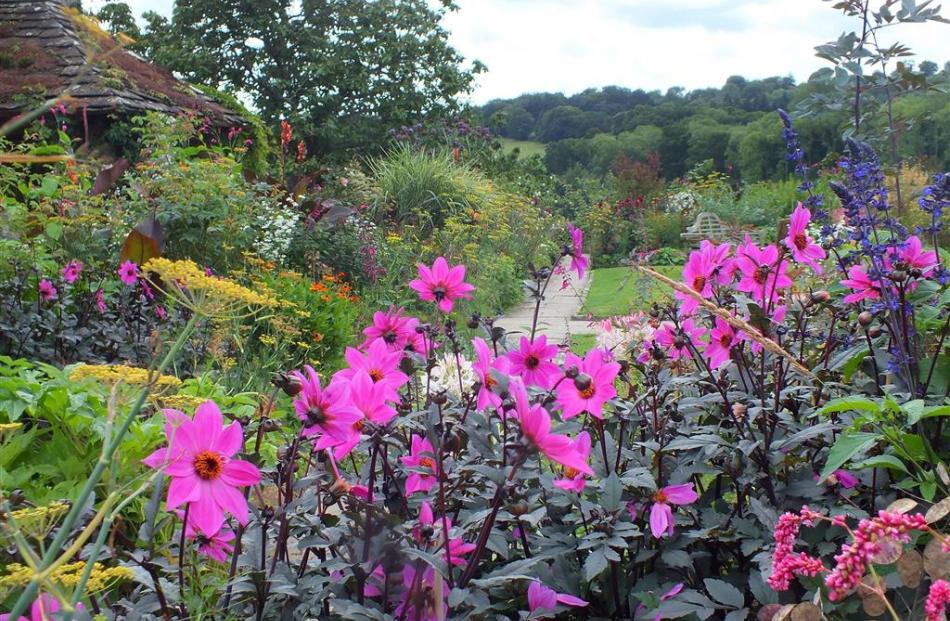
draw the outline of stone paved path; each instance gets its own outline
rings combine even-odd
[[[541,306],[539,314],[537,334],[546,334],[549,342],[561,343],[567,341],[570,336],[582,334],[593,334],[594,330],[586,320],[574,319],[579,314],[590,285],[590,270],[583,280],[577,280],[575,273],[570,287],[561,291],[561,278],[557,276],[553,277]],[[495,321],[495,325],[501,326],[513,337],[529,335],[536,301],[526,297],[526,301]],[[569,264],[569,257],[564,257],[561,262],[567,268]]]

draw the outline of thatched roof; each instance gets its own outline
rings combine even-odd
[[[0,0],[0,117],[11,116],[23,110],[29,102],[58,96],[72,84],[69,94],[73,107],[91,113],[156,111],[175,114],[186,111],[193,111],[207,116],[217,125],[247,125],[243,118],[164,70],[123,49],[111,36],[100,28],[97,21],[66,5],[62,0]]]

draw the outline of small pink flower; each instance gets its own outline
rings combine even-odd
[[[595,418],[602,419],[604,404],[617,395],[614,382],[621,368],[619,362],[605,361],[603,351],[596,348],[587,353],[583,361],[573,353],[566,354],[564,364],[567,369],[577,368],[578,374],[574,379],[566,379],[557,386],[557,401],[562,409],[562,417],[566,420],[586,411]]]
[[[569,223],[568,229],[571,239],[571,247],[567,250],[571,258],[571,269],[575,270],[579,279],[583,279],[586,272],[589,266],[589,260],[583,255],[583,231]]]
[[[471,293],[475,289],[471,284],[464,282],[466,269],[464,265],[449,266],[445,258],[439,256],[430,268],[421,263],[417,265],[419,278],[409,282],[409,287],[418,292],[420,299],[424,301],[437,302],[439,310],[445,313],[451,312],[454,307],[454,301],[458,299],[471,299]]]
[[[847,274],[849,278],[841,281],[840,284],[853,290],[853,293],[844,297],[844,303],[858,303],[865,299],[871,300],[880,298],[881,286],[880,281],[871,280],[864,268],[858,264],[850,267]]]
[[[675,521],[673,515],[671,505],[686,505],[694,503],[698,498],[698,494],[694,491],[693,483],[667,486],[657,491],[653,498],[654,502],[650,514],[650,526],[654,537],[659,539],[665,536],[673,536]]]
[[[909,268],[920,270],[923,276],[929,276],[938,265],[938,260],[937,253],[933,250],[924,250],[920,239],[916,236],[909,236],[897,254],[898,260],[903,263]]]
[[[407,478],[405,486],[405,492],[408,497],[417,492],[427,492],[438,483],[439,472],[434,450],[430,442],[421,436],[413,435],[411,439],[410,455],[399,458],[405,466],[419,470],[424,472],[411,471]]]
[[[828,483],[833,485],[836,484],[846,489],[851,489],[857,486],[859,482],[858,478],[850,472],[839,468],[826,478]]]
[[[534,386],[546,390],[550,389],[562,374],[560,368],[552,361],[558,353],[558,345],[548,344],[546,335],[539,335],[532,341],[523,335],[519,340],[519,349],[509,352],[506,356],[510,364],[510,371],[512,375],[520,376],[528,386]]]
[[[654,340],[664,351],[669,360],[677,360],[681,358],[692,359],[692,353],[689,346],[691,344],[698,349],[705,347],[700,340],[705,334],[705,329],[695,325],[691,318],[681,322],[679,328],[672,322],[668,321],[663,322],[654,334]]]
[[[811,219],[811,212],[799,202],[796,208],[791,215],[788,233],[784,241],[785,246],[791,251],[792,256],[797,262],[811,266],[817,274],[822,274],[822,269],[819,262],[827,257],[825,250],[808,234],[807,229]]]
[[[942,579],[938,579],[931,584],[925,604],[926,621],[946,621],[946,609],[950,602],[950,583]]]
[[[472,366],[479,380],[480,386],[477,397],[476,408],[481,411],[490,407],[499,408],[502,404],[502,399],[496,390],[499,375],[507,375],[510,371],[510,363],[508,358],[503,356],[493,359],[491,350],[482,338],[474,338],[472,342],[476,355],[476,359]]]
[[[538,404],[530,405],[527,391],[521,379],[516,377],[511,380],[509,391],[514,397],[516,407],[515,412],[521,426],[523,436],[528,442],[547,458],[565,467],[587,475],[593,475],[593,471],[587,463],[587,459],[579,453],[574,442],[568,436],[551,433],[551,421],[550,416],[543,406]]]
[[[232,543],[235,538],[235,534],[231,529],[223,527],[217,532],[209,536],[194,527],[193,523],[190,519],[185,525],[185,535],[188,539],[196,542],[200,553],[218,562],[225,563],[234,550]],[[180,519],[184,519],[185,513],[181,509],[174,512]]]
[[[403,351],[391,351],[383,339],[376,339],[367,349],[365,354],[354,348],[347,347],[344,355],[349,367],[338,372],[334,377],[350,380],[357,374],[362,372],[368,375],[373,382],[381,385],[386,399],[392,401],[399,401],[398,391],[409,381],[409,377],[398,368],[403,357]]]
[[[396,618],[412,621],[443,621],[447,618],[448,606],[447,581],[440,579],[436,579],[435,569],[427,565],[420,571],[413,565],[407,564],[402,568],[403,583],[405,591],[401,600],[395,611]]]
[[[555,480],[553,484],[557,487],[564,490],[579,493],[584,489],[586,482],[584,474],[571,468],[564,469],[564,478]],[[592,449],[592,445],[590,435],[585,431],[578,434],[573,442],[573,449],[583,460],[588,461]]]
[[[100,287],[96,292],[95,296],[97,308],[101,314],[107,313],[108,308],[106,304],[105,304],[103,291]]]
[[[786,275],[787,265],[785,261],[780,261],[778,247],[772,244],[760,249],[752,240],[747,237],[746,242],[737,249],[735,264],[740,273],[740,279],[736,286],[737,290],[752,294],[756,302],[765,307],[775,298],[780,290],[791,286],[793,281]]]
[[[156,316],[161,320],[165,320],[167,317],[167,313],[164,307],[160,306],[155,306],[154,309]]]
[[[710,333],[710,340],[704,351],[705,356],[709,358],[709,364],[711,368],[715,369],[729,362],[732,348],[741,342],[740,336],[733,330],[732,326],[720,317],[716,317],[716,326]]]
[[[373,323],[362,331],[366,338],[360,347],[366,349],[377,339],[382,339],[392,351],[402,351],[417,335],[415,329],[419,322],[418,319],[402,315],[404,309],[391,307],[385,313],[380,311],[375,312],[373,316]]]
[[[423,501],[420,510],[418,524],[412,531],[413,537],[417,544],[424,546],[430,542],[434,543],[435,549],[442,549],[437,553],[444,559],[445,535],[442,530],[444,526],[450,534],[448,542],[449,546],[449,555],[452,565],[459,566],[466,566],[465,556],[476,548],[475,544],[465,542],[461,537],[451,538],[451,533],[453,525],[451,520],[447,517],[443,518],[434,516],[432,509],[428,502]],[[431,534],[426,538],[423,533],[423,529],[431,529]]]
[[[83,269],[83,264],[77,260],[70,260],[62,270],[62,276],[65,282],[71,284],[75,282],[79,277]]]
[[[345,382],[332,383],[325,388],[321,387],[319,376],[313,368],[308,365],[304,369],[306,375],[295,370],[294,375],[301,383],[301,391],[294,399],[293,403],[297,416],[304,424],[302,432],[304,436],[329,436],[336,443],[349,441],[354,432],[354,424],[362,418],[362,413],[350,402],[349,387]]]
[[[20,616],[21,621],[53,621],[54,617],[61,609],[59,602],[56,598],[49,594],[43,593],[31,604],[30,616]],[[0,617],[0,621],[9,621],[9,615],[3,613]],[[83,604],[77,602],[76,610],[81,611],[85,610]]]
[[[206,401],[197,408],[193,420],[178,410],[165,410],[168,447],[157,450],[142,461],[151,468],[163,471],[171,479],[166,503],[170,510],[183,505],[188,505],[188,517],[195,527],[205,533],[217,533],[223,525],[226,512],[231,513],[242,525],[248,522],[248,504],[238,488],[257,484],[261,478],[260,470],[249,462],[233,458],[243,447],[243,431],[240,423],[234,422],[225,428],[220,410],[213,401]]]
[[[527,593],[529,612],[534,613],[538,611],[549,611],[554,612],[559,604],[575,607],[586,607],[590,603],[572,595],[563,593],[559,593],[537,581],[533,581],[529,587]],[[544,618],[533,615],[535,619]]]
[[[130,260],[126,260],[120,267],[117,272],[122,282],[127,286],[132,286],[137,282],[139,275],[139,269],[137,264]]]
[[[38,287],[39,295],[42,301],[47,302],[57,299],[58,291],[49,279],[43,279],[39,282]]]

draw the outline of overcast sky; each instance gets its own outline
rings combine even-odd
[[[800,81],[826,63],[814,56],[814,46],[836,38],[844,31],[860,28],[821,0],[456,0],[461,9],[444,20],[454,46],[469,59],[478,58],[489,70],[480,76],[472,99],[479,104],[496,97],[512,97],[525,92],[559,91],[571,94],[593,86],[617,85],[650,90],[681,86],[690,89],[722,85],[730,74],[756,78],[790,74]],[[950,24],[901,25],[893,33],[917,53],[917,61],[928,59],[942,64],[950,59]],[[127,0],[136,15],[150,9],[169,16],[174,0]],[[84,7],[95,11],[106,0],[85,0]]]

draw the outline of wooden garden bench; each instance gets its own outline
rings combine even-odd
[[[747,234],[755,243],[760,244],[765,240],[765,231],[760,228],[738,228],[727,225],[713,212],[700,212],[693,223],[680,236],[692,244],[697,244],[705,239],[715,242],[733,241],[731,242],[743,242]]]

